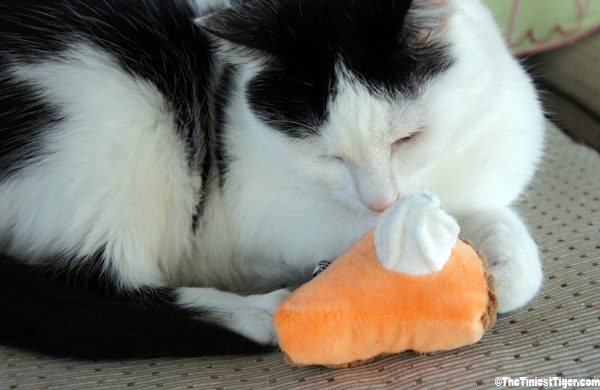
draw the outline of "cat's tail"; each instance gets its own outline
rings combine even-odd
[[[0,344],[21,348],[50,355],[91,359],[108,359],[165,356],[208,356],[263,352],[265,348],[227,330],[201,320],[203,313],[189,311],[171,304],[166,300],[145,303],[141,300],[114,300],[68,287],[51,279],[38,267],[20,263],[8,256],[0,255]],[[156,290],[156,294],[169,294],[169,290]]]

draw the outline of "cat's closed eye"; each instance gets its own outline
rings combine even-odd
[[[326,160],[336,162],[344,162],[344,158],[340,156],[336,155],[322,154],[319,156],[322,160]]]
[[[422,131],[416,131],[408,135],[398,139],[392,144],[395,146],[399,146],[404,144],[412,140],[418,136],[421,132]]]

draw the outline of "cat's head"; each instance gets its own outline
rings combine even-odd
[[[447,31],[453,5],[450,0],[256,0],[200,18],[197,23],[213,36],[223,59],[245,69],[243,105],[248,111],[228,119],[242,127],[252,124],[253,134],[233,134],[228,141],[235,155],[250,147],[262,156],[259,160],[288,179],[305,181],[318,190],[357,209],[372,213],[382,211],[397,198],[420,189],[432,164],[451,146],[452,132],[444,127],[444,118],[435,112],[456,105],[455,97],[442,78],[454,65],[456,59],[450,47],[454,44]]]

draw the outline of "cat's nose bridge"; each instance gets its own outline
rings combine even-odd
[[[355,185],[357,194],[362,204],[366,207],[375,212],[382,212],[395,202],[398,197],[398,193],[395,187],[392,176],[389,169],[372,169],[356,168],[354,175]]]

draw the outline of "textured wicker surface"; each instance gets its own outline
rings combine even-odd
[[[333,389],[364,388],[415,387],[492,388],[496,376],[558,376],[575,378],[600,377],[600,182],[600,155],[591,149],[572,142],[555,128],[549,131],[548,156],[535,182],[519,205],[541,248],[545,270],[545,285],[538,298],[525,309],[500,317],[496,326],[479,344],[455,351],[426,356],[407,353],[386,358],[365,366],[350,369],[332,370],[320,368],[290,368],[285,365],[279,353],[245,358],[233,357],[217,359],[166,359],[120,362],[83,362],[47,358],[4,348],[0,349],[0,388],[37,389],[116,388],[223,389],[241,388],[272,389],[290,388],[311,389],[324,387]]]

